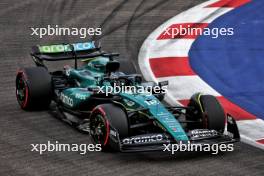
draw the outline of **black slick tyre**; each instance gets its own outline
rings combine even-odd
[[[120,138],[123,138],[128,136],[128,123],[127,116],[123,109],[120,107],[113,104],[103,104],[95,107],[92,112],[90,118],[90,134],[95,144],[101,144],[102,150],[103,151],[105,151],[114,150],[111,145],[110,131],[110,127],[114,128],[118,133]]]
[[[21,69],[17,72],[16,81],[16,94],[17,100],[21,108],[25,110],[36,110],[47,109],[49,106],[51,101],[52,91],[52,85],[51,76],[47,70],[45,68],[41,67],[31,67],[29,68],[25,68]]]

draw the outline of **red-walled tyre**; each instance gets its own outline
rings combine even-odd
[[[120,138],[123,138],[128,136],[128,123],[127,116],[123,109],[119,107],[112,104],[104,104],[96,106],[92,112],[90,119],[90,134],[95,144],[101,144],[102,150],[103,151],[107,151],[114,150],[111,148],[110,141],[110,125],[117,130]]]
[[[52,91],[52,87],[51,76],[45,68],[41,67],[30,67],[32,68],[28,68],[20,69],[17,74],[16,79],[16,94],[17,100],[21,108],[25,110],[36,110],[45,109],[49,107],[51,101]]]

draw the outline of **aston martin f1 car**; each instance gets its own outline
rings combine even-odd
[[[95,144],[101,144],[103,150],[111,150],[124,152],[137,151],[146,151],[163,150],[165,144],[176,144],[180,142],[186,142],[200,144],[213,144],[232,143],[240,140],[239,132],[234,118],[225,113],[219,102],[214,96],[197,93],[192,96],[187,107],[180,106],[174,107],[166,105],[163,100],[165,93],[164,91],[154,92],[152,88],[163,90],[163,86],[168,86],[168,82],[144,82],[140,74],[128,74],[120,70],[120,64],[117,53],[108,53],[103,51],[98,43],[92,42],[69,44],[58,44],[32,47],[31,55],[37,67],[22,68],[18,70],[16,78],[16,96],[20,107],[25,110],[51,109],[62,119],[83,132],[88,132]],[[73,60],[75,64],[71,67],[66,65],[61,70],[55,71],[49,71],[44,61],[59,61],[63,60]],[[103,90],[116,86],[133,86],[137,89],[144,87],[143,91],[109,92]],[[82,61],[82,66],[78,66]]]

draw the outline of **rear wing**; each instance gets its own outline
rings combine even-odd
[[[69,60],[86,58],[95,57],[92,55],[91,57],[91,53],[93,53],[97,51],[100,51],[100,44],[93,41],[91,42],[78,43],[68,44],[63,43],[61,44],[57,44],[41,46],[40,45],[34,46],[32,48],[31,56],[32,56],[40,60],[50,61]]]
[[[37,66],[41,66],[47,68],[44,64],[43,61],[50,61],[71,60],[75,60],[75,68],[77,68],[77,60],[79,59],[90,58],[98,56],[101,54],[100,49],[100,44],[93,41],[91,42],[78,43],[68,44],[63,43],[61,44],[57,44],[41,46],[40,45],[34,46],[33,45],[31,55],[33,59],[33,60]],[[95,54],[96,51],[100,51],[98,52]]]
[[[96,41],[92,41],[90,42],[78,43],[68,44],[62,43],[64,44],[56,44],[41,46],[40,45],[34,46],[33,45],[31,55],[33,59],[33,60],[37,66],[41,66],[46,68],[46,67],[43,62],[44,61],[52,61],[71,60],[75,60],[75,68],[77,68],[77,60],[80,59],[85,59],[92,58],[100,56],[106,57],[110,57],[109,58],[111,61],[113,57],[120,55],[117,53],[108,53],[101,51],[101,48],[100,43],[94,42]]]

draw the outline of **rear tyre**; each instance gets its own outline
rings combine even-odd
[[[195,94],[191,99],[191,100],[188,106],[195,109],[188,113],[191,117],[189,117],[191,121],[192,120],[200,120],[201,122],[199,125],[191,126],[192,130],[194,128],[199,128],[212,129],[216,130],[220,132],[223,132],[225,127],[225,113],[221,105],[217,99],[213,96],[211,95],[207,95]]]
[[[95,144],[100,144],[102,148],[102,151],[106,151],[113,150],[115,149],[111,146],[110,131],[110,126],[117,130],[118,133],[120,138],[123,138],[128,136],[128,123],[127,116],[123,109],[122,108],[112,104],[102,104],[94,108],[90,117],[90,134]]]
[[[21,108],[25,110],[38,110],[45,109],[49,107],[51,101],[52,91],[52,85],[51,76],[45,68],[41,67],[32,67],[30,68],[25,68],[18,71],[16,78],[16,94],[17,100]]]

